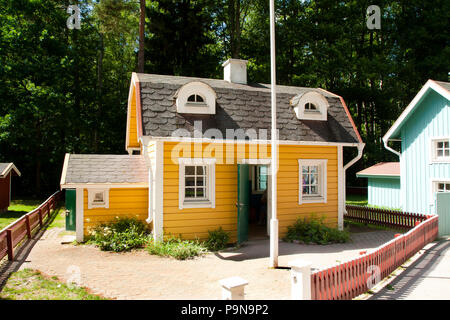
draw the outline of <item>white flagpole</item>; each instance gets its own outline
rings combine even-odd
[[[278,230],[277,207],[277,169],[278,171],[277,154],[278,149],[277,145],[276,110],[276,69],[275,46],[275,23],[274,4],[274,0],[270,0],[270,36],[271,58],[271,160],[271,174],[272,178],[271,189],[271,206],[270,237],[270,267],[274,268],[278,267]]]

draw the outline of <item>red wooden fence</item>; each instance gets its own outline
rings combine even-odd
[[[330,300],[351,299],[367,291],[377,282],[387,276],[416,253],[428,243],[433,241],[438,236],[438,216],[424,216],[425,220],[421,222],[417,222],[416,226],[406,233],[398,236],[389,242],[353,260],[325,269],[314,272],[311,276],[311,298],[314,300]]]
[[[0,231],[0,260],[7,255],[9,260],[14,260],[14,248],[26,237],[30,240],[33,232],[40,229],[43,225],[45,219],[49,217],[50,213],[50,210],[54,209],[57,203],[63,194],[61,191],[57,191],[37,208],[23,216]]]
[[[413,228],[417,222],[421,222],[426,220],[426,216],[422,214],[402,212],[400,211],[391,210],[374,208],[362,206],[346,205],[346,209],[347,213],[343,216],[347,220],[353,221],[361,223],[367,223],[375,225],[391,227],[394,228],[407,230]]]

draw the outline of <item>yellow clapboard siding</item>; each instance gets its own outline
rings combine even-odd
[[[278,205],[278,214],[280,226],[280,236],[284,235],[288,225],[292,225],[298,217],[309,217],[313,212],[318,216],[324,216],[332,225],[337,223],[337,192],[338,186],[337,147],[329,146],[297,146],[279,145],[279,156],[278,188],[279,192]],[[223,224],[234,234],[237,230],[237,210],[235,204],[237,197],[237,160],[244,158],[270,158],[270,146],[265,153],[264,148],[256,149],[245,146],[245,150],[241,147],[233,146],[233,164],[226,164],[226,145],[222,147],[223,154],[213,154],[216,159],[215,174],[216,204],[215,208],[179,209],[178,195],[179,191],[179,169],[176,158],[178,151],[171,153],[177,143],[169,143],[165,142],[164,148],[164,232],[180,235],[184,238],[188,239],[194,236],[207,237],[207,229],[213,229]],[[327,159],[327,203],[298,205],[299,181],[298,159]],[[202,157],[202,152],[195,152],[192,144],[190,151],[182,153],[181,157]],[[209,144],[203,144],[199,150],[205,150]],[[173,162],[172,155],[176,155]],[[222,223],[228,220],[228,224]]]
[[[134,85],[132,89],[132,94],[130,104],[129,113],[130,111],[129,118],[129,126],[128,139],[127,144],[128,142],[128,147],[138,147],[140,146],[137,138],[137,129],[136,108],[136,91]]]
[[[88,192],[86,188],[84,191],[84,196],[83,200],[84,204],[84,220],[85,222],[84,231],[86,235],[87,227],[92,227],[99,223],[112,221],[117,217],[135,217],[141,220],[145,220],[148,215],[148,189],[144,188],[113,188],[109,190],[109,208],[96,208],[88,209]]]
[[[238,218],[237,217],[237,212],[206,212],[202,213],[196,212],[186,212],[182,213],[165,213],[164,218],[165,221],[182,220],[189,220],[212,219],[225,219],[229,218],[233,220]]]

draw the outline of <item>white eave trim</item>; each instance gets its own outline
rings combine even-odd
[[[61,189],[66,189],[85,188],[103,189],[116,188],[148,188],[148,183],[94,183],[66,183],[68,184],[63,184],[61,185]]]
[[[265,144],[270,145],[272,140],[243,140],[217,139],[203,138],[181,137],[171,137],[149,136],[143,136],[139,138],[143,143],[147,143],[150,141],[178,142],[204,143],[233,144]],[[348,142],[332,142],[310,141],[278,140],[277,144],[282,145],[302,145],[333,146],[357,147],[362,144],[359,142],[350,143]]]
[[[434,90],[446,99],[450,100],[450,92],[448,91],[433,80],[428,80],[426,84],[422,88],[403,112],[384,136],[383,141],[385,142],[385,146],[387,145],[387,141],[389,141],[391,136],[401,125],[410,113],[415,109],[416,105],[420,102],[423,97],[428,91],[430,89]]]
[[[11,170],[14,170],[18,176],[21,176],[21,174],[19,170],[17,168],[13,163],[10,163],[4,170],[4,171],[0,173],[0,178],[3,178],[7,176]]]

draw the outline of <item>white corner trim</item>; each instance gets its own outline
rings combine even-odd
[[[154,240],[163,240],[163,227],[164,223],[163,218],[164,184],[164,141],[157,141],[155,147],[155,162],[156,166],[154,174],[154,191],[153,189],[154,199],[153,231]]]
[[[109,188],[89,188],[88,191],[88,209],[103,208],[109,209]],[[100,192],[103,193],[103,203],[94,203],[95,194]]]
[[[215,208],[215,186],[216,182],[215,175],[215,170],[216,158],[178,158],[179,172],[179,209],[181,210],[187,208]],[[207,174],[206,190],[207,196],[205,200],[194,200],[190,201],[185,199],[185,172],[184,168],[188,165],[202,165],[206,166]]]
[[[84,207],[83,209],[84,203],[84,189],[82,188],[77,188],[76,191],[76,241],[79,242],[83,242],[84,240]]]
[[[343,147],[338,145],[337,149],[338,171],[338,229],[343,231],[344,225],[344,215],[345,211],[346,193],[346,185],[345,180],[346,182],[345,172],[343,164]]]
[[[313,203],[327,203],[327,169],[328,159],[298,159],[299,180],[298,183],[299,188],[298,199],[298,204]],[[314,197],[315,196],[309,197],[304,197],[302,191],[303,187],[302,180],[302,165],[314,165],[319,166],[319,184],[320,196]]]

